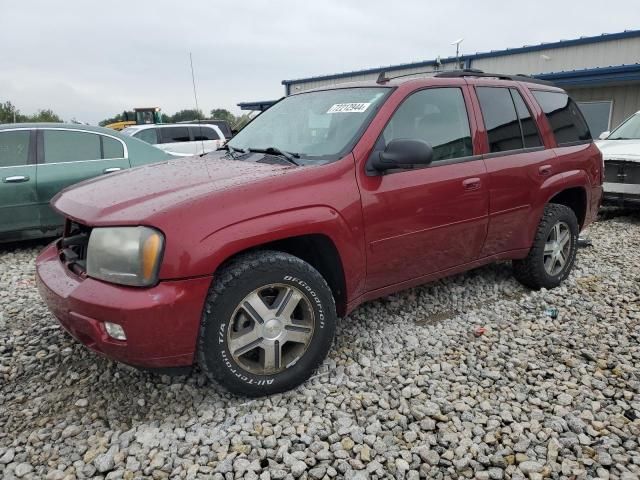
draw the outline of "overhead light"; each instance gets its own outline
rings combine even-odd
[[[541,54],[540,57],[542,60],[547,61],[551,60],[551,57],[547,55],[543,54]]]

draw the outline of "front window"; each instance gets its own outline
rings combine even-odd
[[[349,151],[366,128],[387,95],[392,90],[387,87],[348,88],[302,93],[285,98],[261,114],[237,134],[229,143],[230,147],[244,150],[274,148],[284,151],[299,154],[304,161],[336,160]]]
[[[636,113],[624,122],[607,137],[607,140],[617,140],[636,139],[640,139],[640,114]]]

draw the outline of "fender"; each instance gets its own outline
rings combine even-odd
[[[528,233],[528,237],[530,241],[529,245],[533,244],[533,240],[545,207],[555,195],[565,190],[578,187],[584,190],[587,197],[587,207],[589,204],[590,182],[587,173],[583,170],[571,170],[571,171],[559,173],[548,178],[541,186],[538,198],[538,202],[532,205],[532,215],[536,218],[536,222],[531,222]]]
[[[224,227],[205,236],[188,253],[188,258],[181,256],[176,264],[167,264],[161,273],[163,280],[174,275],[184,277],[186,263],[190,277],[212,275],[224,261],[243,251],[275,241],[298,236],[314,234],[324,235],[332,241],[338,252],[345,276],[347,300],[359,295],[364,287],[365,262],[363,245],[364,237],[358,221],[349,223],[341,214],[331,207],[323,205],[313,205],[300,208],[276,212],[244,220]]]

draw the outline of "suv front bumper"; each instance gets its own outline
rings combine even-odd
[[[604,203],[610,205],[622,205],[629,204],[640,205],[640,184],[616,183],[604,183]]]
[[[150,288],[124,287],[73,274],[59,259],[57,245],[53,242],[36,259],[36,275],[39,292],[53,314],[65,330],[77,340],[93,351],[118,361],[135,366],[147,368],[163,368],[188,366],[193,364],[203,305],[211,282],[211,277],[200,277],[186,280],[164,281]],[[122,341],[113,339],[107,333],[104,325],[106,321],[122,325],[128,339]]]

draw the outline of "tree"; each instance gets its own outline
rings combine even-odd
[[[237,121],[236,117],[232,113],[225,109],[218,108],[216,109],[212,109],[210,113],[212,119],[220,120],[224,120],[228,122],[228,123],[232,125]]]
[[[15,123],[22,122],[26,121],[26,117],[20,113],[20,111],[9,101],[0,104],[0,123]]]
[[[231,124],[234,130],[239,130],[243,128],[252,118],[249,114],[243,114],[243,115],[236,117],[234,123]]]
[[[169,117],[171,123],[176,123],[182,121],[188,121],[200,119],[204,119],[204,115],[203,115],[202,111],[193,109],[184,109],[177,112],[173,115]]]
[[[46,109],[44,110],[38,110],[38,113],[29,117],[28,116],[28,120],[34,122],[56,122],[61,123],[62,119],[50,109]]]

